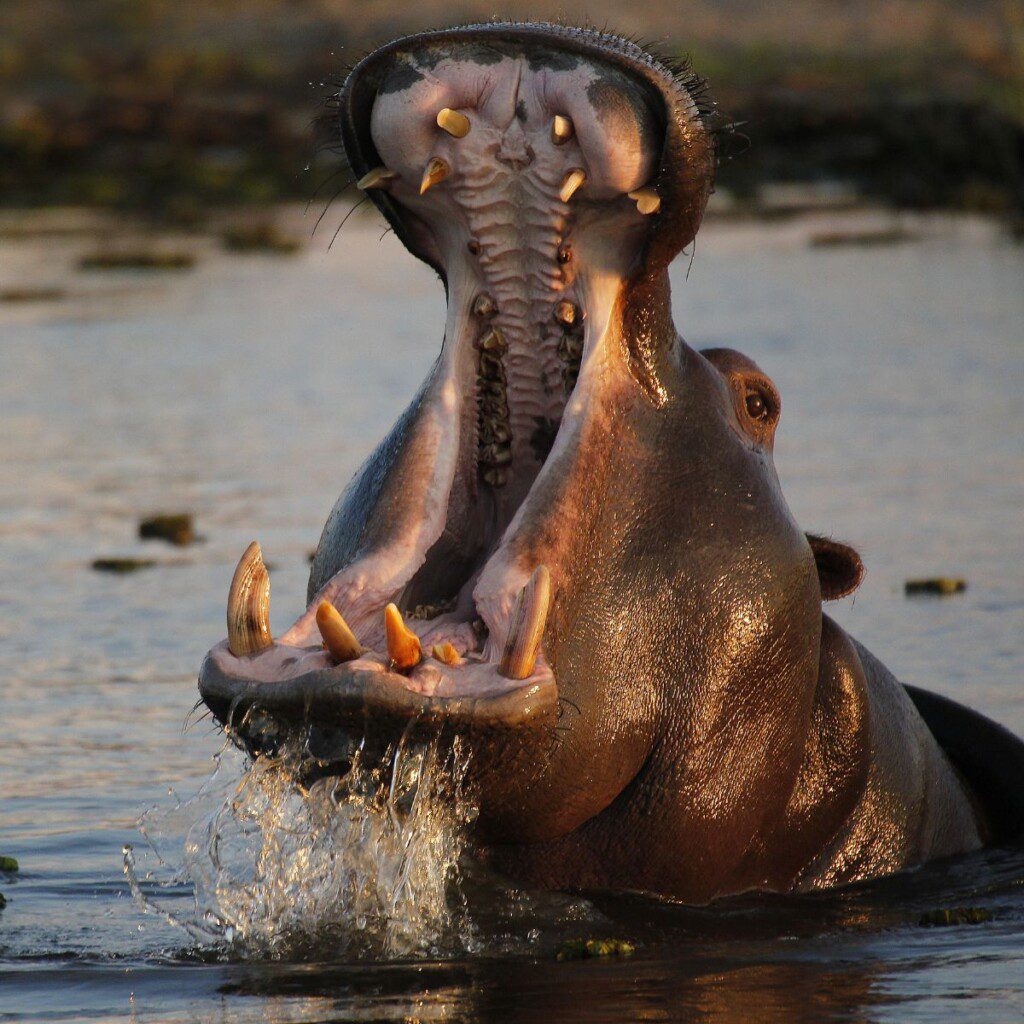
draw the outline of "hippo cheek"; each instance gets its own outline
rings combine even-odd
[[[328,519],[313,562],[306,610],[275,640],[268,628],[269,580],[255,544],[239,563],[228,602],[228,639],[209,652],[200,673],[200,692],[211,710],[256,750],[295,730],[397,738],[418,730],[468,736],[474,749],[486,828],[530,838],[563,834],[606,807],[638,771],[653,739],[651,716],[629,717],[613,671],[578,652],[616,647],[588,625],[586,589],[574,584],[575,567],[593,544],[588,532],[623,434],[616,425],[642,397],[624,340],[624,307],[656,265],[654,254],[689,242],[710,187],[710,146],[697,105],[680,78],[631,44],[597,33],[552,26],[491,26],[412,37],[374,53],[353,71],[340,98],[342,137],[360,182],[410,249],[439,270],[447,286],[448,310],[441,353],[417,397],[345,491]],[[644,308],[669,331],[667,290]],[[690,158],[681,176],[666,157],[687,145]]]

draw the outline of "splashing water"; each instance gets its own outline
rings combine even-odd
[[[467,826],[477,812],[464,787],[468,755],[458,740],[443,749],[436,740],[423,744],[401,743],[372,758],[361,747],[344,776],[329,775],[307,785],[302,770],[309,765],[294,747],[247,762],[227,744],[217,757],[215,772],[194,797],[169,808],[153,808],[138,823],[156,867],[140,878],[133,849],[125,847],[125,872],[133,894],[145,911],[158,914],[202,942],[215,942],[237,956],[280,958],[331,955],[398,957],[469,951],[474,941],[458,871]],[[196,908],[192,920],[166,910],[153,896],[155,888],[191,883]],[[169,851],[185,837],[177,855]]]

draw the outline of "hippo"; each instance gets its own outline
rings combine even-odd
[[[336,100],[340,133],[355,179],[410,252],[436,270],[446,290],[447,316],[440,354],[410,405],[343,492],[326,523],[311,565],[307,607],[283,635],[270,635],[268,573],[255,541],[238,564],[228,597],[228,636],[207,654],[199,678],[201,698],[233,735],[257,751],[270,734],[398,738],[423,734],[466,744],[479,812],[471,838],[479,859],[523,885],[571,890],[626,889],[697,904],[747,890],[799,892],[844,885],[1019,837],[1024,819],[1024,744],[1001,726],[948,699],[901,685],[880,661],[823,613],[822,603],[853,592],[864,569],[852,547],[802,530],[786,505],[772,460],[781,399],[770,376],[738,351],[691,349],[672,324],[668,266],[695,237],[712,187],[716,163],[715,109],[691,69],[608,32],[559,24],[494,22],[408,35],[370,53],[351,70]]]

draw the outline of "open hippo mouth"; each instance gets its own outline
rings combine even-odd
[[[626,40],[591,30],[549,25],[488,24],[403,38],[373,53],[353,69],[339,97],[340,130],[352,169],[409,250],[436,269],[446,286],[448,312],[441,354],[415,400],[346,490],[327,522],[313,562],[306,610],[282,636],[272,639],[268,625],[269,581],[257,544],[240,561],[229,595],[227,640],[210,650],[201,670],[200,693],[219,719],[236,723],[254,706],[286,720],[443,720],[457,725],[515,727],[550,720],[558,701],[559,635],[579,620],[571,597],[589,512],[601,496],[600,458],[614,440],[616,419],[638,400],[655,407],[664,399],[650,365],[653,307],[668,307],[660,282],[666,264],[695,234],[710,188],[714,153],[695,81]]]

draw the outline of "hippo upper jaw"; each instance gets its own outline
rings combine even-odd
[[[650,382],[637,373],[628,349],[639,333],[624,325],[629,294],[635,307],[645,268],[660,278],[652,239],[677,248],[691,238],[710,185],[710,156],[696,104],[678,77],[623,40],[551,26],[487,26],[428,34],[379,51],[353,71],[341,96],[342,130],[351,162],[369,193],[413,252],[439,269],[447,287],[448,315],[441,355],[412,405],[343,494],[326,524],[311,570],[307,610],[274,642],[267,627],[268,584],[257,549],[240,563],[228,610],[230,641],[211,650],[199,675],[202,697],[223,722],[256,703],[288,718],[308,713],[335,718],[375,710],[383,719],[433,718],[517,727],[548,718],[557,705],[555,644],[547,612],[559,618],[559,592],[572,579],[578,509],[599,487],[590,437],[608,438],[610,418]],[[317,616],[325,602],[342,614],[361,656],[339,659],[324,649]],[[400,609],[421,656],[417,664],[396,664],[384,620],[390,603]],[[543,572],[547,593],[524,609],[523,596]],[[684,142],[689,146],[685,171],[669,159]],[[653,298],[667,318],[667,291]]]

